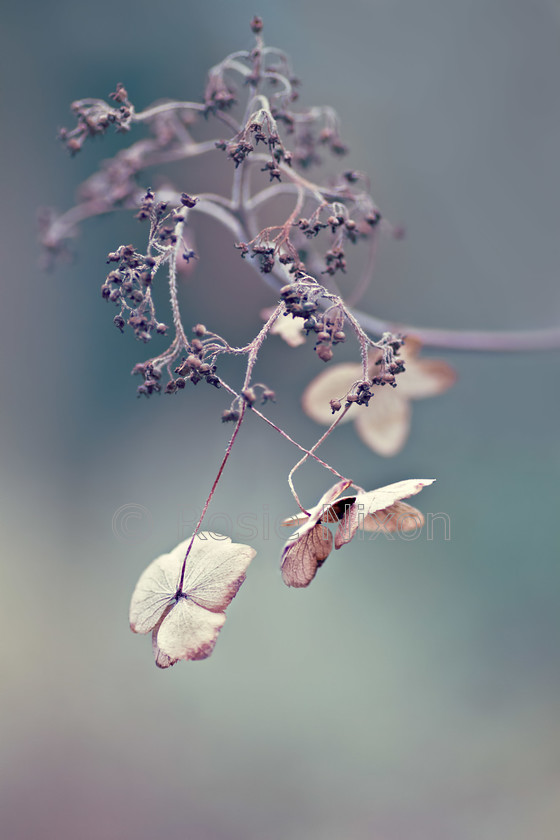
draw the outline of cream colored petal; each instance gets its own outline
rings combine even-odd
[[[410,427],[410,407],[408,401],[399,396],[396,389],[385,386],[376,390],[373,398],[367,407],[363,406],[356,407],[358,412],[355,416],[357,433],[363,442],[374,451],[382,456],[389,457],[398,453],[404,445],[408,436]]]
[[[396,377],[397,386],[395,390],[408,399],[417,399],[435,396],[442,393],[452,386],[456,380],[456,374],[453,368],[446,362],[441,359],[413,359],[405,362],[405,371]]]
[[[164,669],[173,665],[179,660],[171,658],[160,649],[157,643],[157,635],[161,622],[152,630],[152,647],[156,664],[158,668]]]
[[[162,621],[156,636],[155,644],[159,651],[160,666],[167,667],[172,664],[172,660],[198,660],[206,658],[211,654],[216,642],[218,634],[226,619],[224,612],[212,612],[199,606],[188,598],[181,598]]]
[[[209,532],[200,532],[195,539],[192,549],[187,559],[182,590],[198,605],[210,610],[221,611],[225,609],[236,594],[245,579],[245,573],[256,552],[252,547],[242,544],[233,543],[229,537]]]
[[[351,363],[343,363],[334,366],[318,375],[306,388],[302,397],[302,404],[304,412],[316,422],[329,426],[337,416],[331,410],[330,399],[339,399],[343,402],[348,392],[354,383],[362,379],[362,369],[359,364]],[[341,424],[355,418],[356,407],[352,406],[342,419]]]
[[[350,541],[359,527],[369,531],[381,530],[388,532],[399,530],[413,530],[423,525],[423,517],[416,509],[409,505],[401,503],[402,499],[407,498],[420,492],[423,488],[433,483],[434,479],[412,479],[398,482],[364,493],[358,493],[354,503],[346,512],[340,523],[335,536],[335,548],[339,548]],[[420,517],[420,522],[416,517]]]
[[[149,565],[141,575],[135,588],[131,600],[129,616],[131,629],[136,633],[146,633],[151,631],[160,621],[165,611],[173,601],[180,575],[181,561],[189,541],[184,541],[171,552],[160,556]]]

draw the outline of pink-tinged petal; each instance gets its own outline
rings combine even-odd
[[[245,579],[246,570],[256,554],[255,550],[249,546],[232,542],[230,538],[209,532],[201,532],[195,539],[187,560],[182,591],[188,595],[190,599],[200,606],[212,611],[223,611],[229,604]]]
[[[431,397],[441,394],[451,387],[456,382],[456,374],[453,368],[443,360],[426,358],[428,359],[405,361],[405,371],[396,377],[397,386],[396,391],[403,397],[410,399],[418,399]]]
[[[294,540],[292,539],[286,543],[282,557],[282,576],[286,585],[298,588],[306,587],[313,579],[318,569],[326,559],[332,550],[333,536],[327,527],[318,522],[314,527],[302,533]]]
[[[335,537],[335,548],[339,548],[350,541],[359,527],[365,527],[368,516],[373,517],[368,524],[373,527],[377,515],[382,524],[384,518],[380,512],[387,512],[394,503],[418,493],[425,487],[433,483],[435,479],[412,479],[399,482],[365,493],[358,493],[354,503],[346,512],[339,524]]]
[[[152,647],[156,666],[162,669],[170,667],[178,661],[177,659],[172,659],[160,649],[157,643],[157,635],[160,625],[159,623],[152,631]]]
[[[336,417],[333,413],[330,406],[330,400],[339,399],[343,402],[346,395],[354,383],[362,379],[362,369],[359,364],[351,363],[342,363],[334,366],[318,375],[306,388],[302,397],[302,405],[304,412],[316,422],[326,425],[330,425]],[[352,406],[340,422],[343,423],[355,418],[356,406]]]
[[[181,565],[189,540],[182,543],[171,552],[160,556],[147,567],[140,577],[133,593],[131,600],[129,617],[131,629],[137,633],[148,633],[157,625],[166,609],[172,602],[177,588]]]
[[[180,660],[198,660],[206,658],[212,653],[220,630],[226,619],[224,612],[212,612],[199,606],[188,598],[182,596],[162,621],[158,631],[155,643],[159,651],[159,657],[163,667],[169,667],[162,663]]]
[[[379,511],[367,515],[358,527],[369,532],[382,532],[389,533],[394,532],[413,531],[423,527],[425,520],[423,514],[416,508],[404,502],[398,501],[392,505]]]
[[[358,413],[355,417],[357,433],[363,442],[372,450],[385,457],[390,457],[398,453],[404,445],[408,436],[410,427],[410,407],[406,399],[399,396],[398,390],[386,385],[375,390],[374,396],[367,407],[363,406],[358,407]]]
[[[284,548],[282,556],[282,574],[284,581],[288,586],[301,587],[307,586],[316,574],[317,569],[324,561],[332,549],[332,535],[326,526],[322,522],[337,521],[336,515],[332,512],[331,505],[352,482],[348,479],[342,479],[326,491],[315,506],[310,509],[306,517],[305,514],[292,517],[291,521],[305,519],[298,529],[293,533]]]

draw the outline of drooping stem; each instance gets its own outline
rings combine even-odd
[[[233,445],[244,418],[246,403],[241,405],[240,414],[231,437],[228,444],[217,474],[205,503],[200,517],[198,521],[186,551],[185,557],[182,564],[180,576],[177,588],[178,593],[182,592],[183,585],[187,560],[193,545],[194,540],[198,533],[222,474],[228,459],[231,453]]]

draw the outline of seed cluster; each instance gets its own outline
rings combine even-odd
[[[59,137],[73,156],[80,151],[87,137],[92,137],[104,134],[112,124],[118,132],[125,132],[129,130],[133,111],[133,107],[129,101],[127,92],[123,85],[119,83],[114,92],[109,95],[120,107],[113,107],[103,100],[86,100],[74,102],[71,107],[77,118],[77,125],[73,130],[61,129],[59,133]]]
[[[125,325],[130,326],[139,340],[146,342],[150,340],[154,331],[162,335],[166,334],[168,327],[156,319],[150,288],[154,276],[155,258],[136,251],[133,245],[122,245],[115,251],[108,254],[108,262],[119,264],[111,270],[101,288],[102,296],[119,307],[119,312],[113,320],[118,329],[123,333]]]
[[[303,327],[308,336],[313,331],[316,335],[315,349],[319,358],[326,362],[331,360],[333,356],[332,347],[346,340],[346,335],[343,329],[345,316],[341,308],[335,305],[330,307],[324,312],[320,312],[318,300],[322,296],[323,290],[321,286],[299,288],[297,283],[284,286],[279,292],[285,307],[284,315],[304,319]]]
[[[404,344],[404,339],[400,336],[396,336],[391,333],[384,333],[380,341],[375,344],[381,352],[381,356],[375,363],[380,372],[367,379],[356,382],[346,396],[346,408],[353,404],[367,406],[374,395],[372,387],[389,385],[393,388],[397,387],[396,376],[405,371],[404,361],[397,357],[400,349]],[[329,401],[333,415],[342,408],[342,400],[334,398]]]

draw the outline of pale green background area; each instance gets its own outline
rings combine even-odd
[[[185,520],[203,504],[229,432],[220,425],[223,395],[201,386],[177,397],[137,401],[129,371],[145,350],[111,326],[112,313],[99,296],[107,251],[124,241],[144,242],[138,223],[123,218],[91,221],[75,244],[76,262],[47,276],[37,269],[35,218],[38,205],[68,206],[75,188],[97,161],[121,147],[122,139],[108,138],[70,161],[55,140],[57,127],[72,124],[67,105],[79,96],[105,96],[121,80],[140,109],[159,97],[197,98],[208,66],[251,42],[247,22],[256,11],[264,15],[267,40],[287,49],[303,82],[303,103],[332,103],[342,117],[350,165],[370,172],[375,197],[386,216],[407,226],[404,242],[385,242],[367,304],[376,314],[432,326],[506,328],[549,326],[559,321],[560,10],[554,0],[403,0],[249,3],[102,0],[12,4],[2,12],[3,284],[2,307],[2,598],[1,835],[8,840],[153,840],[530,840],[557,840],[560,821],[558,443],[558,354],[444,354],[460,372],[454,392],[415,406],[413,432],[404,452],[390,461],[374,456],[344,427],[324,445],[324,456],[367,487],[415,476],[439,479],[417,499],[422,510],[449,514],[452,539],[356,543],[331,556],[308,591],[288,591],[279,577],[280,539],[259,532],[256,557],[210,660],[157,671],[147,637],[133,637],[127,626],[128,600],[138,575],[153,557],[177,543]],[[259,309],[274,299],[231,252],[229,239],[210,223],[196,228],[200,265],[181,293],[188,324],[201,319],[238,342],[249,338]],[[285,479],[296,453],[274,433],[249,417],[211,510],[232,516],[232,536],[241,539],[236,517],[247,512],[276,519],[294,511]],[[288,352],[274,338],[263,352],[263,371],[280,398],[269,414],[309,446],[319,430],[299,409],[300,390],[322,368],[309,346]],[[114,512],[128,503],[144,506],[152,517],[143,542],[117,540],[111,526]],[[327,486],[325,474],[312,466],[297,479],[303,497],[310,505]],[[196,192],[199,175],[183,166],[180,185]]]

